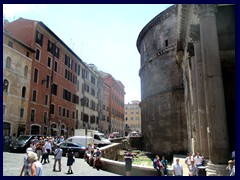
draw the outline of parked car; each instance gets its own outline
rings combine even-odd
[[[63,150],[63,155],[64,157],[67,153],[67,151],[70,147],[72,149],[75,157],[77,158],[79,157],[83,157],[85,153],[86,147],[78,143],[64,142],[63,142],[59,144],[61,149]]]
[[[43,136],[44,135],[21,135],[9,145],[10,151],[15,152],[26,152],[26,150],[29,146],[30,147],[31,140],[33,140],[35,136],[39,137],[38,138]]]

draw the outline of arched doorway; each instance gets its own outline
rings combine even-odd
[[[11,128],[11,124],[7,122],[4,122],[3,125],[3,137],[11,135],[10,134]]]
[[[57,136],[57,131],[58,133],[59,129],[57,129],[57,125],[55,124],[51,124],[51,136]]]
[[[32,125],[31,128],[31,134],[34,135],[39,135],[40,131],[40,127],[37,125]]]
[[[63,125],[65,124],[61,125],[61,136],[64,136],[67,131],[65,128],[65,125]]]

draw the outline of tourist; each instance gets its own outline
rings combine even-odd
[[[36,153],[32,152],[29,152],[28,155],[28,160],[30,164],[31,162],[30,171],[30,176],[40,176],[44,175],[42,173],[42,164],[38,161],[38,157]]]
[[[168,166],[167,168],[168,162],[165,158],[165,156],[163,156],[161,162],[163,166],[163,171],[165,176],[169,175],[168,174]]]
[[[69,150],[68,148],[67,157],[67,166],[69,166],[68,173],[69,174],[73,174],[72,167],[72,166],[75,161],[73,152],[71,148]]]
[[[51,140],[48,136],[46,143],[45,141],[45,147],[47,152],[46,157],[46,161],[47,159],[48,163],[50,163],[49,156],[52,150],[52,145]]]
[[[28,153],[33,152],[33,149],[30,147],[26,149],[26,155],[24,157],[23,163],[24,162],[20,175],[21,177],[23,173],[24,171],[24,176],[29,176],[30,166],[31,165],[28,160]]]
[[[228,161],[228,167],[227,165],[226,170],[228,170],[228,176],[234,176],[235,174],[235,161],[231,160]]]
[[[189,173],[188,171],[189,176],[196,176],[197,174],[197,168],[194,163],[194,160],[191,160],[191,163],[189,167],[188,166],[189,169]]]
[[[54,152],[54,156],[55,158],[53,167],[53,171],[56,171],[56,164],[58,161],[59,169],[60,173],[61,171],[61,161],[63,150],[61,149],[59,144],[57,144],[57,148]]]
[[[189,152],[188,155],[185,160],[185,164],[187,164],[188,168],[191,164],[191,161],[194,160],[191,152]]]
[[[173,176],[183,176],[183,168],[181,164],[179,162],[179,158],[176,158],[176,162],[172,164],[173,174]]]

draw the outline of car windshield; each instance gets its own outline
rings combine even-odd
[[[105,139],[104,135],[99,135],[99,137],[101,140],[105,140],[106,138]]]
[[[19,136],[17,140],[23,141],[28,140],[30,136],[20,136],[20,138]]]

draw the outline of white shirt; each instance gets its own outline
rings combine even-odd
[[[202,163],[202,157],[200,156],[195,156],[194,159],[196,165],[201,165]]]
[[[39,161],[34,161],[36,162],[32,162],[34,163],[32,164],[36,166],[36,176],[43,176],[42,171],[42,165]],[[30,176],[32,176],[31,172],[31,168],[30,171]]]
[[[186,157],[185,161],[187,161],[187,165],[190,165],[191,164],[191,160],[193,160],[193,156],[189,157],[190,156]]]
[[[183,175],[182,172],[183,169],[181,164],[177,163],[179,164],[175,163],[172,165],[172,166],[174,173],[175,171],[175,176],[182,176]]]
[[[45,144],[46,149],[50,149],[51,151],[51,143],[47,141]]]

